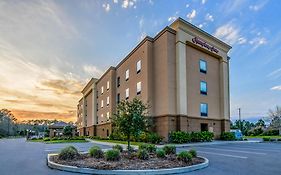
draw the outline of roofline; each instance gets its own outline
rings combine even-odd
[[[101,81],[101,80],[106,74],[112,70],[116,70],[116,67],[110,66],[104,74],[95,82],[96,84]]]
[[[155,37],[148,36],[148,35],[141,41],[136,45],[138,46],[135,46],[133,50],[127,54],[127,56],[117,64],[116,68],[115,66],[116,69],[120,67],[131,55],[139,48],[147,41],[152,42],[156,41],[159,37],[167,31],[171,33],[176,34],[176,31],[170,27],[168,26],[167,26],[159,32]]]
[[[95,78],[91,78],[91,79],[86,85],[81,92],[83,94],[86,90],[87,89],[88,89],[90,85],[94,83],[94,81],[97,81],[99,79]]]
[[[217,38],[205,31],[189,22],[184,19],[180,17],[179,17],[171,24],[170,25],[170,26],[177,22],[178,21],[180,21],[184,23],[193,28],[194,28],[199,31],[203,33],[209,37],[213,39],[219,43],[225,46],[230,50],[232,47],[228,44]]]

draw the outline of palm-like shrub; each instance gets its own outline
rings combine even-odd
[[[76,148],[72,146],[68,146],[68,147],[63,148],[59,154],[59,159],[64,160],[74,159],[75,158],[79,156],[79,154]]]
[[[95,158],[102,158],[104,154],[100,147],[96,146],[94,146],[90,148],[89,151],[90,156],[94,157]]]

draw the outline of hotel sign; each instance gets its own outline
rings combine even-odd
[[[218,49],[213,46],[209,44],[203,40],[197,37],[193,37],[195,38],[192,38],[192,42],[196,44],[201,46],[202,47],[203,47],[212,52],[218,53],[220,51]]]

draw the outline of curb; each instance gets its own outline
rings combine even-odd
[[[119,175],[127,175],[132,174],[145,175],[149,174],[150,175],[154,175],[173,174],[180,174],[189,172],[201,169],[208,167],[209,163],[209,162],[208,158],[197,156],[204,159],[204,162],[200,164],[190,166],[186,167],[182,167],[166,169],[157,169],[137,170],[102,170],[87,168],[82,168],[74,166],[62,165],[54,162],[50,160],[51,155],[52,156],[56,155],[58,154],[48,154],[47,157],[47,166],[53,169],[56,169],[64,171],[80,173],[87,174],[91,174],[110,175],[114,175],[112,174]]]

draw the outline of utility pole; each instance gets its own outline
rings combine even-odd
[[[238,108],[238,113],[240,126],[240,130],[242,131],[242,127],[241,114],[241,108]]]

